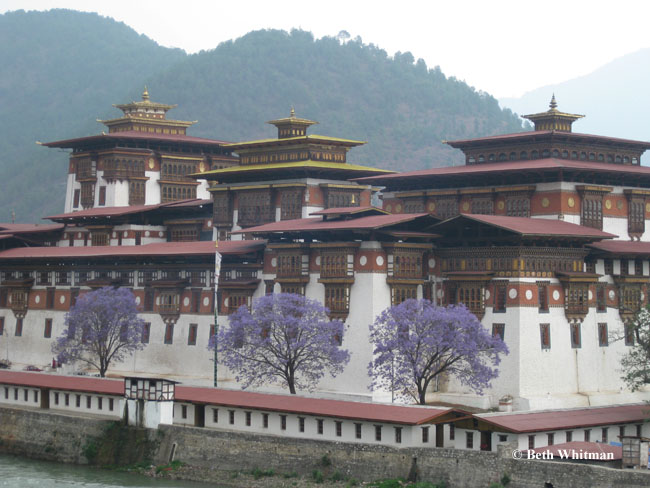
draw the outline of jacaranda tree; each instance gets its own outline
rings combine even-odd
[[[624,374],[623,378],[629,387],[634,391],[645,385],[650,384],[650,308],[646,307],[641,309],[636,315],[634,319],[626,326],[627,341],[634,344],[622,358],[621,362],[622,370]]]
[[[440,307],[427,300],[409,299],[382,312],[370,327],[370,336],[374,349],[374,360],[368,365],[373,387],[391,391],[403,398],[412,398],[424,405],[427,388],[434,379],[444,373],[452,375],[479,393],[498,375],[497,365],[500,361],[500,355],[509,353],[507,347],[500,337],[494,337],[483,327],[478,319],[463,305]]]
[[[236,378],[245,388],[278,381],[289,389],[291,394],[295,394],[297,389],[313,390],[319,381],[326,373],[335,376],[342,371],[349,360],[349,353],[341,347],[345,325],[339,320],[329,320],[327,308],[318,302],[296,294],[281,293],[268,295],[254,300],[251,311],[244,305],[230,316],[229,325],[220,329],[210,342],[209,348],[216,347],[223,363],[236,374]]]
[[[100,376],[104,377],[107,370],[113,361],[121,361],[143,347],[142,340],[144,321],[139,318],[134,294],[126,288],[106,287],[80,296],[65,318],[66,328],[52,346],[52,350],[60,363],[82,362],[98,369]]]

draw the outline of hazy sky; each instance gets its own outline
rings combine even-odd
[[[529,90],[586,74],[620,56],[650,46],[650,37],[647,33],[650,2],[642,0],[561,0],[448,0],[444,1],[324,0],[319,1],[247,0],[212,1],[184,0],[0,0],[0,13],[17,9],[32,10],[63,8],[96,12],[123,22],[165,46],[179,47],[191,53],[216,47],[220,42],[239,37],[252,30],[271,28],[288,30],[298,28],[311,31],[317,37],[336,36],[342,29],[380,47],[389,53],[409,51],[417,58],[423,58],[430,67],[439,65],[447,76],[454,76],[477,88],[499,97],[518,96]]]

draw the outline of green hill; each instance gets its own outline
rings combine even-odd
[[[36,146],[34,142],[97,134],[104,128],[94,119],[112,117],[120,113],[110,105],[138,99],[146,83],[154,101],[179,104],[170,117],[198,121],[189,134],[235,141],[275,135],[265,121],[287,115],[293,105],[298,115],[320,121],[312,133],[366,140],[368,144],[349,153],[351,161],[399,170],[407,170],[461,163],[460,154],[443,145],[440,140],[479,136],[522,130],[519,120],[508,110],[502,111],[493,97],[475,90],[405,53],[390,57],[376,46],[363,44],[359,39],[343,43],[331,37],[315,40],[309,32],[258,31],[191,56],[179,50],[163,48],[121,23],[93,14],[61,10],[45,12],[12,12],[0,16],[0,39],[6,47],[0,54],[3,70],[0,76],[0,104],[3,114],[0,120],[0,176],[3,180],[0,221],[6,221],[14,208],[19,221],[34,221],[44,215],[60,212],[63,206],[67,154]]]

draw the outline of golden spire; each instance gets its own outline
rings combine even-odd
[[[554,93],[553,92],[552,98],[550,102],[549,106],[551,110],[556,110],[557,108],[557,104]]]
[[[146,85],[145,84],[144,90],[142,96],[142,100],[145,101],[149,101],[150,97],[149,98],[149,93]]]
[[[295,110],[293,106],[292,105],[290,112],[290,117],[293,118],[295,117]]]

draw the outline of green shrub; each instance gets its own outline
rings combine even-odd
[[[328,455],[323,455],[321,459],[321,465],[325,467],[331,466],[332,462]]]
[[[501,479],[501,483],[505,488],[511,481],[511,479],[507,473],[504,473],[504,474]]]
[[[319,483],[317,484],[323,483],[324,479],[323,473],[319,470],[313,470],[312,473],[312,478],[314,479],[315,483]]]

